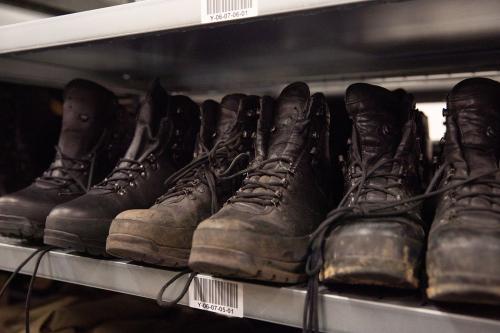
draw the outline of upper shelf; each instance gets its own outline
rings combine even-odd
[[[415,91],[446,90],[463,77],[479,74],[499,79],[500,75],[500,1],[484,0],[477,2],[466,0],[370,1],[350,0],[287,0],[259,1],[259,17],[217,24],[201,24],[200,0],[150,0],[130,4],[7,26],[0,27],[0,79],[60,86],[73,77],[80,76],[106,83],[113,88],[142,89],[153,76],[163,77],[167,88],[195,95],[213,95],[236,90],[258,93],[276,93],[283,84],[295,80],[305,80],[317,88],[330,93],[341,93],[351,81],[369,80],[392,87],[401,86]]]
[[[0,53],[5,53],[30,50],[120,37],[178,29],[183,29],[201,25],[201,11],[200,0],[148,0],[116,6],[87,11],[5,26],[0,28]],[[267,1],[259,1],[258,16],[263,16],[287,13],[303,10],[308,10],[361,2],[368,0],[279,0]]]

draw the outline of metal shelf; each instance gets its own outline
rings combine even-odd
[[[500,331],[500,320],[498,309],[489,309],[491,318],[486,317],[487,311],[479,311],[483,317],[475,317],[458,313],[447,312],[430,305],[420,306],[416,298],[406,295],[393,295],[381,300],[374,297],[354,296],[350,293],[333,293],[323,290],[320,299],[320,321],[322,330],[330,332],[370,332],[375,333],[400,332],[409,333],[432,332],[449,333],[469,332],[496,333]],[[166,281],[173,276],[176,272],[131,264],[124,261],[102,260],[77,255],[64,251],[52,251],[41,263],[39,276],[62,281],[149,298],[156,298],[157,292]],[[300,327],[305,293],[304,288],[282,288],[258,284],[244,283],[244,316],[250,318],[292,326]],[[3,240],[0,244],[0,269],[11,271],[35,249],[18,243]],[[180,279],[165,297],[173,297],[180,291],[185,280]],[[28,265],[22,273],[28,274],[32,272],[32,265]],[[180,302],[187,305],[187,296]]]
[[[259,17],[216,24],[200,24],[200,0],[151,0],[1,27],[0,32],[0,80],[18,81],[59,87],[76,75],[99,81],[116,90],[135,91],[143,89],[152,77],[161,76],[167,89],[202,97],[238,90],[250,93],[277,93],[284,83],[296,80],[304,80],[328,93],[340,94],[352,81],[367,81],[410,88],[412,92],[447,91],[462,75],[483,75],[497,78],[500,65],[500,1],[484,0],[477,2],[466,0],[371,1],[353,0],[287,0],[259,1]]]
[[[138,2],[76,13],[5,26],[0,28],[0,53],[5,53],[23,51],[99,40],[176,29],[183,29],[201,25],[201,17],[200,0],[148,0]],[[273,15],[354,3],[366,1],[362,0],[280,0],[267,1],[259,1],[259,16]]]

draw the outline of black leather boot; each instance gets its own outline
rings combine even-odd
[[[224,178],[224,173],[233,175],[247,166],[252,154],[257,120],[262,110],[272,109],[272,99],[266,97],[262,101],[256,96],[247,96],[234,93],[223,98],[219,106],[213,101],[204,102],[202,109],[202,120],[196,158],[187,166],[172,176],[166,183],[170,188],[150,209],[126,211],[118,215],[112,223],[107,241],[107,252],[116,256],[171,267],[186,266],[190,251],[193,233],[200,222],[217,211],[220,207],[241,185],[242,176]]]
[[[451,188],[439,196],[436,213],[429,237],[426,263],[429,282],[427,293],[430,299],[450,301],[500,304],[500,173],[499,169],[500,146],[500,83],[485,78],[474,78],[465,80],[456,85],[448,96],[447,108],[444,112],[446,119],[446,131],[441,159],[442,178],[439,189]]]
[[[52,208],[59,204],[69,201],[83,194],[95,183],[103,178],[113,167],[116,160],[110,161],[109,143],[113,141],[113,136],[110,129],[117,115],[117,104],[114,95],[109,91],[97,84],[89,81],[78,79],[69,83],[65,90],[63,112],[63,122],[55,159],[48,170],[32,184],[26,188],[6,196],[0,197],[0,233],[7,236],[21,237],[29,239],[41,240],[46,218]]]
[[[113,170],[103,181],[95,186],[85,195],[77,199],[54,208],[48,216],[44,235],[44,242],[49,245],[72,249],[96,255],[105,255],[105,244],[111,222],[118,213],[133,208],[148,208],[166,189],[163,183],[169,176],[192,159],[195,140],[199,125],[199,113],[198,106],[186,96],[169,96],[156,80],[141,105],[133,139],[126,153]]]
[[[425,226],[421,216],[421,208],[419,204],[408,210],[410,205],[396,206],[380,211],[375,210],[387,204],[396,204],[424,191],[426,180],[425,169],[430,158],[425,116],[416,110],[412,97],[401,90],[392,92],[380,87],[360,83],[352,85],[346,91],[346,108],[353,123],[352,134],[345,171],[346,195],[334,215],[340,216],[333,224],[324,245],[324,265],[322,276],[325,283],[338,282],[408,288],[415,288],[419,285],[418,275],[425,244]],[[342,212],[343,207],[354,209],[351,215]],[[375,212],[362,214],[370,210]]]
[[[305,279],[304,265],[308,249],[309,235],[323,219],[330,203],[328,175],[330,166],[329,151],[329,112],[324,96],[320,94],[311,95],[308,86],[304,83],[298,82],[290,85],[283,90],[277,102],[274,117],[266,117],[260,125],[257,135],[256,156],[240,189],[227,202],[221,210],[200,224],[194,233],[192,249],[188,266],[195,271],[225,276],[284,283],[296,283]]]

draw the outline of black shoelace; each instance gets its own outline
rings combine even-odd
[[[30,332],[30,318],[31,298],[33,287],[41,261],[45,255],[56,248],[54,247],[44,247],[37,250],[28,256],[16,269],[10,276],[6,282],[5,282],[0,291],[0,298],[3,296],[10,284],[23,268],[27,264],[36,256],[39,255],[36,259],[35,265],[30,281],[28,288],[25,305],[25,332],[28,333]]]
[[[71,185],[76,185],[81,192],[70,191],[60,192],[61,195],[66,195],[83,194],[87,192],[92,185],[95,162],[97,156],[97,152],[101,147],[107,135],[106,130],[100,137],[95,146],[92,148],[87,157],[82,159],[72,158],[62,153],[61,149],[57,146],[55,146],[58,158],[41,177],[37,178],[37,181],[40,182],[51,185],[58,189],[69,189]],[[85,184],[75,175],[87,172],[87,164],[89,167],[87,184]],[[59,160],[61,165],[56,165]]]
[[[117,164],[117,165],[105,179],[92,188],[113,192],[121,192],[125,186],[135,186],[135,181],[139,176],[146,177],[147,173],[144,163],[148,163],[154,166],[153,170],[157,168],[157,155],[162,153],[161,143],[159,138],[154,138],[148,147],[142,155],[144,157],[139,159],[121,158]]]
[[[293,176],[294,172],[291,159],[286,157],[275,157],[263,161],[252,167],[242,171],[240,171],[248,174],[243,182],[243,186],[227,201],[231,203],[241,202],[257,204],[263,206],[278,205],[282,195],[282,190],[288,186],[289,182],[288,177]],[[263,177],[269,177],[265,181]]]
[[[52,163],[49,168],[41,177],[37,178],[37,182],[51,185],[55,188],[61,189],[68,188],[73,184],[77,186],[80,192],[68,191],[70,192],[61,192],[61,194],[79,194],[87,192],[91,185],[93,178],[94,167],[96,155],[95,152],[90,153],[88,158],[83,159],[71,158],[62,153],[61,149],[56,145],[57,157],[56,162]],[[89,164],[88,179],[87,184],[84,184],[76,175],[87,171],[87,167]],[[59,166],[57,162],[61,162]]]
[[[230,171],[244,158],[248,160],[249,153],[241,153],[234,157],[228,167],[223,171],[218,171],[225,162],[234,152],[240,140],[240,133],[226,140],[222,140],[215,144],[211,150],[203,149],[206,151],[190,163],[170,176],[165,182],[166,186],[170,188],[166,193],[157,199],[156,203],[158,204],[170,198],[182,195],[187,195],[192,191],[194,187],[202,183],[208,187],[211,195],[211,210],[213,214],[219,209],[219,201],[216,186],[218,180],[224,180],[237,177],[240,173],[229,175]]]
[[[323,252],[325,239],[328,234],[337,223],[342,219],[385,217],[386,218],[397,217],[413,211],[418,208],[422,201],[429,198],[474,182],[485,182],[490,183],[490,179],[483,178],[500,171],[497,169],[489,170],[479,174],[461,179],[449,186],[444,186],[437,190],[433,190],[441,178],[444,171],[451,164],[445,163],[439,168],[423,194],[414,196],[410,198],[369,207],[357,204],[347,207],[346,203],[351,193],[357,191],[360,193],[367,180],[380,168],[387,163],[392,163],[394,160],[386,160],[376,164],[370,169],[362,164],[362,173],[359,181],[355,183],[345,195],[337,208],[328,213],[327,217],[310,236],[309,251],[309,255],[307,259],[305,269],[308,276],[307,291],[304,307],[303,318],[303,333],[319,332],[319,318],[318,314],[319,288],[319,275],[324,263]],[[479,195],[474,192],[474,196]]]
[[[118,191],[122,188],[124,183],[128,184],[132,184],[139,175],[145,176],[145,167],[143,163],[139,161],[125,158],[121,158],[118,163],[118,167],[114,168],[111,174],[100,183],[94,186],[94,188],[106,190],[111,191]],[[154,162],[154,155],[151,154],[148,158]]]
[[[206,184],[210,191],[212,199],[211,206],[213,215],[218,210],[219,206],[216,190],[216,181],[234,179],[248,172],[256,167],[244,169],[233,173],[230,173],[238,163],[244,158],[248,160],[250,154],[246,153],[240,153],[233,158],[230,164],[225,170],[218,173],[216,169],[221,159],[226,160],[239,144],[240,134],[229,139],[218,142],[211,150],[206,152],[167,179],[166,184],[175,184],[168,192],[157,200],[157,203],[161,203],[169,198],[184,194],[188,194],[192,187],[202,182]],[[157,304],[162,307],[167,307],[177,304],[185,295],[188,291],[191,283],[198,273],[188,269],[180,272],[165,283],[158,293],[157,300]],[[189,275],[188,279],[179,295],[171,301],[164,301],[163,296],[168,287],[184,275]]]
[[[454,205],[457,206],[456,213],[464,212],[467,211],[484,212],[492,213],[496,214],[500,214],[500,210],[493,207],[495,205],[500,205],[500,193],[496,193],[493,191],[484,191],[472,191],[464,193],[457,194],[455,191],[451,191],[450,196],[452,200]],[[500,180],[496,179],[477,179],[473,185],[481,185],[493,190],[500,190]],[[468,198],[480,198],[486,202],[491,206],[489,207],[481,207],[461,204],[460,201]],[[455,181],[462,181],[466,179],[466,177],[462,177],[454,176],[453,179]]]

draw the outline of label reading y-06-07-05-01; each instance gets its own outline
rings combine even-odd
[[[197,275],[193,280],[189,288],[188,294],[189,300],[189,306],[195,308],[217,313],[228,316],[235,317],[243,317],[243,285],[240,283],[216,278],[206,275]]]

